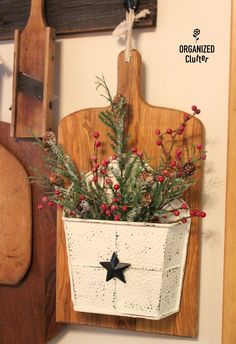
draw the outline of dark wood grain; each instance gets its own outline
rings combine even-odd
[[[57,34],[62,35],[76,33],[101,31],[114,29],[125,17],[125,11],[122,0],[117,0],[46,0],[46,19],[49,26],[55,28]],[[15,29],[22,31],[26,25],[30,9],[30,0],[1,0],[0,21],[0,40],[13,38]],[[156,25],[157,0],[140,0],[139,10],[146,8],[151,11],[151,15],[137,23],[137,27],[152,27]]]
[[[60,212],[58,216],[57,265],[57,317],[59,321],[122,329],[180,336],[193,337],[197,336],[198,330],[199,265],[200,229],[199,219],[193,219],[191,229],[180,310],[177,314],[158,321],[93,314],[74,312],[70,297],[70,288],[64,230]],[[150,162],[151,167],[158,163],[160,152],[157,147],[154,132],[157,127],[163,131],[167,128],[177,128],[184,118],[184,112],[177,110],[153,106],[147,103],[141,96],[141,55],[133,49],[130,63],[124,62],[124,53],[119,54],[118,65],[118,85],[117,94],[122,94],[126,97],[129,108],[129,132],[131,136],[130,144],[145,152],[152,158]],[[100,132],[102,140],[106,142],[107,129],[99,119],[97,114],[105,108],[93,108],[78,111],[64,118],[60,123],[59,132],[60,141],[64,146],[67,152],[71,155],[79,170],[86,172],[90,170],[90,158],[93,154],[94,149],[93,132],[96,130]],[[203,136],[204,130],[202,124],[197,118],[193,118],[186,128],[184,135],[179,136],[175,143],[174,148],[184,148],[186,144],[190,147],[204,140]],[[201,190],[201,169],[196,173],[196,184],[186,195],[186,200],[191,208],[196,209],[200,208]],[[99,160],[111,155],[110,145],[104,142]]]
[[[36,185],[32,185],[32,208],[33,220],[32,229],[33,233],[32,244],[32,260],[30,268],[26,276],[21,282],[14,286],[0,285],[0,344],[44,344],[56,334],[61,329],[62,325],[56,322],[55,315],[55,282],[56,250],[56,217],[55,210],[47,208],[42,211],[37,210],[37,205],[42,195],[42,190]],[[0,122],[0,144],[10,150],[18,159],[25,168],[28,174],[32,175],[31,168],[38,167],[43,167],[41,159],[41,153],[37,146],[30,141],[16,140],[10,137],[10,125],[5,123]],[[11,213],[14,215],[14,208]]]

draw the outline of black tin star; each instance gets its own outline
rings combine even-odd
[[[125,269],[127,269],[130,265],[131,264],[124,263],[120,263],[116,253],[114,252],[110,261],[111,262],[100,262],[100,263],[107,271],[106,281],[108,281],[115,277],[119,279],[123,282],[126,283],[126,281],[123,273]]]

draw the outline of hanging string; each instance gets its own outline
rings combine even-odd
[[[125,62],[129,63],[130,61],[132,49],[132,42],[133,28],[134,24],[140,20],[141,18],[145,18],[148,14],[149,16],[151,12],[147,9],[142,10],[140,13],[136,14],[135,13],[134,9],[128,9],[130,10],[126,12],[126,20],[122,21],[115,29],[113,32],[113,35],[117,36],[124,40],[126,45],[125,52]]]

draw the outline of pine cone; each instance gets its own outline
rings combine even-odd
[[[60,185],[62,182],[62,178],[56,174],[51,174],[49,177],[49,179],[50,183],[56,185]]]
[[[190,162],[187,163],[186,162],[182,168],[182,176],[183,178],[187,178],[191,176],[195,173],[196,169],[196,165],[194,163]]]
[[[51,131],[47,131],[49,132],[45,132],[45,134],[43,136],[43,143],[46,144],[49,142],[56,142],[56,138],[54,133]]]
[[[139,177],[139,178],[141,182],[153,184],[154,182],[154,177],[151,173],[147,172],[142,172]]]
[[[115,104],[119,104],[120,101],[123,96],[124,95],[119,94],[117,95],[113,98],[113,103]]]
[[[152,201],[151,195],[149,194],[145,194],[142,199],[142,206],[145,207],[149,206],[149,205]]]

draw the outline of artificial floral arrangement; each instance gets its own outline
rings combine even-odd
[[[43,157],[48,172],[47,176],[42,176],[37,170],[34,177],[30,177],[32,182],[36,182],[45,188],[45,195],[37,207],[42,210],[46,204],[50,206],[57,205],[58,208],[63,210],[65,216],[75,218],[108,220],[134,222],[169,223],[180,222],[186,223],[188,218],[197,216],[202,218],[206,216],[205,212],[194,209],[189,209],[186,216],[187,203],[183,202],[175,204],[175,200],[182,199],[184,192],[194,184],[194,176],[202,161],[206,159],[206,153],[201,144],[177,149],[173,153],[174,144],[178,137],[184,133],[186,127],[193,117],[201,113],[197,106],[192,106],[192,115],[185,113],[183,122],[175,129],[169,128],[161,132],[159,128],[152,130],[156,141],[159,164],[154,168],[149,165],[149,159],[146,154],[135,147],[129,147],[130,138],[127,132],[128,105],[124,96],[118,95],[113,99],[106,83],[104,77],[97,77],[97,88],[103,88],[104,96],[109,103],[109,110],[98,113],[100,120],[109,128],[108,135],[113,154],[100,162],[99,157],[99,151],[102,145],[99,132],[95,131],[93,135],[94,141],[94,154],[90,159],[91,171],[87,173],[78,170],[71,158],[64,150],[62,145],[57,145],[55,136],[53,132],[48,132],[44,135],[43,140],[36,139],[37,143],[45,153]]]

